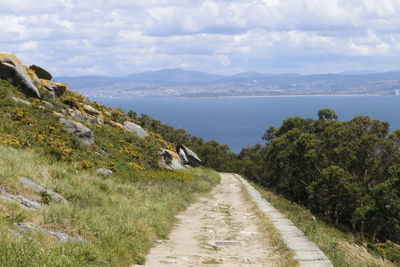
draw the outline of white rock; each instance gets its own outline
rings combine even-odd
[[[142,128],[142,127],[132,122],[125,121],[124,124],[123,123],[125,129],[130,132],[136,133],[139,137],[143,138],[150,135]]]

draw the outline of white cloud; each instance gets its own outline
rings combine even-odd
[[[28,64],[35,63],[45,66],[56,75],[77,75],[92,74],[123,75],[135,72],[153,69],[183,67],[198,70],[228,73],[244,70],[254,70],[268,72],[307,72],[342,71],[344,67],[375,68],[374,61],[378,70],[398,68],[394,59],[400,58],[400,0],[134,0],[89,0],[85,1],[71,0],[0,0],[0,44],[1,50],[14,52]]]

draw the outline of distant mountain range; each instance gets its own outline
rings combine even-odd
[[[70,77],[56,77],[56,80],[68,83],[69,87],[89,96],[127,97],[132,96],[183,96],[190,97],[213,96],[217,97],[228,96],[268,96],[291,95],[395,95],[395,90],[400,89],[400,71],[379,73],[357,72],[345,72],[337,74],[325,74],[303,75],[294,73],[278,74],[266,74],[255,72],[246,72],[228,76],[178,69],[167,69],[163,70],[143,72],[122,77],[90,76]]]

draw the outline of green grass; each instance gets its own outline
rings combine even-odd
[[[27,97],[9,81],[0,80],[0,187],[11,193],[23,195],[49,205],[38,211],[22,209],[18,204],[0,199],[0,266],[129,266],[133,263],[143,263],[144,257],[155,240],[165,238],[175,221],[175,215],[187,207],[192,200],[195,194],[209,191],[219,178],[218,173],[205,169],[193,169],[182,171],[162,171],[159,165],[161,158],[160,152],[162,148],[170,148],[175,146],[167,142],[156,132],[145,138],[141,138],[122,129],[120,123],[133,120],[121,111],[92,102],[75,92],[67,90],[62,97],[54,99],[42,91],[43,99],[53,104],[53,109],[44,104],[38,99]],[[79,120],[65,112],[72,108],[84,113],[85,105],[89,105],[102,113],[98,119],[104,120],[104,124],[83,123],[93,131],[95,138],[95,144],[88,146],[81,144],[75,134],[66,133],[57,115],[61,114],[68,119]],[[35,231],[20,240],[9,232],[15,222],[23,222],[35,224],[48,229],[82,237],[88,241],[62,244],[47,235]],[[18,176],[24,176],[64,196],[69,203],[56,203],[48,194],[31,192],[18,182]],[[94,172],[98,168],[107,168],[115,173],[109,176],[101,175]],[[31,102],[31,107],[14,102],[11,97],[17,97]]]
[[[343,232],[331,225],[324,222],[318,218],[314,219],[315,218],[309,210],[302,206],[292,202],[279,195],[266,190],[263,187],[253,184],[266,200],[270,202],[274,207],[289,218],[299,229],[303,231],[310,241],[314,242],[328,257],[332,262],[334,266],[358,266],[362,267],[367,266],[395,266],[395,264],[383,260],[369,252],[362,243],[349,233]]]
[[[39,200],[51,203],[40,211],[25,210],[15,203],[0,200],[0,266],[129,266],[133,263],[143,263],[145,255],[157,239],[166,238],[175,220],[174,216],[192,201],[195,194],[209,191],[219,180],[218,174],[208,169],[194,169],[179,172],[163,171],[135,171],[127,178],[114,174],[110,176],[97,175],[93,170],[80,170],[69,164],[57,162],[35,152],[0,145],[0,186],[10,192],[29,194]],[[14,222],[22,222],[33,223],[52,230],[64,232],[74,236],[79,236],[87,240],[86,242],[61,243],[46,235],[34,232],[21,239],[15,237],[8,232]],[[18,176],[24,176],[64,196],[69,203],[56,203],[42,194],[29,192],[18,183]]]
[[[129,178],[133,169],[159,169],[160,148],[166,148],[171,145],[167,143],[161,138],[151,135],[145,138],[141,138],[124,130],[112,125],[117,122],[132,121],[127,115],[120,111],[91,102],[77,93],[69,90],[60,98],[54,99],[44,99],[54,105],[54,109],[42,105],[38,99],[27,97],[9,82],[0,79],[0,136],[0,144],[4,144],[31,149],[41,154],[49,155],[51,160],[68,162],[78,168],[87,169],[106,168],[118,172],[120,176]],[[81,144],[76,136],[65,131],[57,116],[53,112],[61,113],[71,108],[81,110],[85,103],[109,115],[104,115],[105,124],[92,124],[88,122],[84,124],[93,131],[95,138],[95,144],[88,146]],[[32,102],[32,106],[19,104],[12,100],[13,96]],[[67,119],[78,120],[69,115],[64,115]]]

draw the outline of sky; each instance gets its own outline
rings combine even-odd
[[[111,76],[122,76],[143,71],[174,68],[179,68],[227,75],[241,72],[254,71],[265,73],[337,73],[345,71],[387,71],[400,70],[400,0],[83,0],[0,0],[0,51],[14,53],[27,65],[36,64],[44,67],[56,76],[106,75]]]

